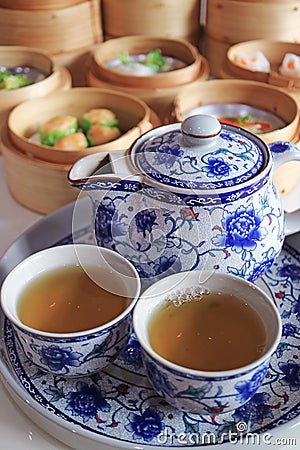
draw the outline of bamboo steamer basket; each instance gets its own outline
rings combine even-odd
[[[63,93],[49,95],[45,97],[24,102],[13,109],[8,118],[8,133],[12,143],[18,151],[45,161],[63,164],[70,164],[91,153],[104,152],[128,148],[139,136],[152,128],[161,124],[155,113],[141,100],[130,95],[111,90],[85,87],[81,88],[73,88]],[[43,145],[36,140],[32,141],[32,136],[37,136],[39,127],[52,117],[62,115],[73,115],[80,121],[84,113],[93,108],[107,108],[112,110],[116,115],[119,121],[119,126],[123,133],[120,137],[110,142],[80,150],[64,150]]]
[[[295,143],[299,140],[299,123],[300,113],[295,99],[287,93],[275,87],[263,84],[259,82],[243,80],[211,80],[207,82],[200,82],[190,87],[186,88],[176,96],[172,104],[169,120],[172,122],[182,121],[184,116],[194,109],[202,105],[234,103],[244,104],[265,110],[277,115],[286,123],[285,127],[278,129],[259,135],[266,143],[271,143],[276,141],[285,140]]]
[[[183,38],[187,40],[195,45],[199,45],[200,29],[200,10],[201,0],[188,0],[184,1],[164,0],[157,1],[157,0],[102,0],[103,31],[105,40],[124,36],[137,35],[162,36],[166,37]]]
[[[56,67],[49,53],[40,49],[18,46],[0,46],[0,65],[8,67],[29,66],[34,67],[42,72],[47,76],[42,80],[31,85],[12,90],[0,90],[0,121],[4,121],[7,115],[12,108],[23,101],[43,96],[53,92],[63,91],[69,89],[72,83],[71,75],[67,69],[63,67]]]
[[[199,106],[208,104],[231,103],[242,103],[270,111],[279,115],[288,124],[284,128],[259,135],[267,144],[277,141],[286,140],[294,143],[299,144],[299,111],[295,99],[287,93],[277,88],[256,81],[232,80],[211,80],[205,83],[201,82],[194,86],[185,88],[181,93],[176,96],[173,102],[170,114],[170,121],[181,121],[186,114]],[[283,197],[295,187],[300,178],[300,164],[293,161],[285,164],[275,171],[274,176],[274,182],[281,197]]]
[[[204,54],[207,58],[211,68],[211,72],[214,76],[218,76],[218,71],[224,60],[228,49],[232,45],[241,42],[256,39],[277,40],[295,42],[300,42],[300,9],[298,0],[251,0],[247,1],[241,0],[207,0],[206,21],[204,43]]]
[[[87,84],[92,87],[111,88],[137,96],[148,104],[159,116],[163,122],[165,118],[169,107],[175,95],[185,86],[197,80],[206,80],[209,75],[209,68],[207,60],[198,52],[197,48],[187,41],[182,39],[173,39],[157,37],[137,36],[129,36],[110,40],[98,45],[95,49],[92,57],[86,71]],[[148,76],[139,77],[115,73],[104,66],[104,63],[116,57],[121,53],[126,52],[133,54],[146,53],[155,48],[160,48],[163,54],[183,60],[187,65],[186,67],[165,73]]]
[[[11,194],[19,204],[25,207],[41,214],[47,214],[55,210],[76,199],[78,195],[78,191],[69,184],[67,180],[67,175],[72,165],[57,164],[43,161],[24,154],[16,149],[8,137],[7,126],[4,124],[1,131],[0,144],[3,154],[3,158],[8,187]]]
[[[253,40],[233,45],[229,48],[226,55],[226,59],[220,71],[220,76],[223,78],[234,78],[259,81],[265,83],[282,88],[294,97],[300,106],[300,78],[294,78],[285,76],[280,74],[279,67],[286,53],[292,53],[300,56],[300,43],[285,42],[281,41],[257,40]],[[270,63],[271,69],[270,73],[261,71],[253,71],[237,63],[236,58],[239,54],[250,54],[256,51],[260,51],[263,53]]]
[[[176,84],[185,84],[195,79],[199,72],[201,61],[200,55],[196,47],[191,44],[187,41],[179,39],[171,39],[159,37],[154,37],[140,36],[134,35],[110,40],[98,45],[93,52],[94,68],[95,75],[104,80],[114,84],[127,85],[132,87],[147,88],[164,88]],[[121,54],[126,53],[130,55],[136,55],[149,52],[157,48],[161,49],[163,55],[174,57],[184,62],[186,66],[175,71],[160,73],[153,76],[133,76],[116,73],[105,67],[105,63],[117,57]]]
[[[94,46],[90,46],[67,52],[61,52],[52,56],[55,65],[64,67],[70,72],[72,79],[72,87],[87,87],[85,69],[89,62],[91,57]]]
[[[48,51],[52,54],[57,54],[61,52],[67,52],[90,46],[103,40],[100,5],[100,0],[89,0],[67,7],[48,10],[31,10],[0,8],[0,27],[1,43],[4,45],[21,45],[42,48]]]

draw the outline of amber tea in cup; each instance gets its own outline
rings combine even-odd
[[[156,309],[149,324],[149,341],[154,351],[164,358],[180,366],[196,370],[207,371],[219,371],[235,369],[246,365],[258,359],[264,352],[266,345],[266,331],[262,320],[254,309],[247,301],[230,294],[208,292],[185,297],[168,299]]]
[[[93,272],[94,268],[90,267],[84,269],[79,265],[71,265],[52,270],[33,279],[21,293],[18,304],[18,314],[22,323],[37,330],[53,333],[72,333],[95,328],[111,321],[125,310],[129,304],[129,300],[126,296],[122,296],[106,290],[91,279],[87,273]],[[115,278],[114,282],[117,286],[117,292],[126,292],[126,288],[120,279]],[[104,271],[98,278],[108,276]]]
[[[135,268],[130,262],[115,251],[91,244],[64,244],[41,250],[27,257],[13,268],[4,280],[1,289],[1,306],[5,315],[12,325],[13,331],[24,354],[30,362],[43,371],[59,376],[77,377],[86,376],[101,371],[115,360],[126,345],[131,334],[131,315],[140,294],[140,278]]]

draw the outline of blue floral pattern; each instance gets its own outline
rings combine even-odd
[[[148,408],[141,414],[130,413],[128,416],[129,423],[124,427],[128,430],[132,432],[135,438],[142,438],[143,441],[148,442],[152,441],[156,437],[163,431],[164,427],[161,416],[157,411],[152,408]]]
[[[284,264],[284,265],[278,268],[277,270],[278,276],[282,277],[283,278],[289,278],[293,281],[300,281],[300,266],[299,266],[295,264]]]
[[[288,362],[283,363],[279,363],[279,367],[281,371],[282,371],[284,375],[281,380],[281,383],[289,386],[291,390],[300,390],[300,364],[295,362],[291,360],[286,361]]]
[[[269,365],[265,365],[265,366],[259,369],[252,377],[249,381],[242,382],[235,384],[235,389],[239,392],[238,396],[242,401],[246,401],[250,399],[260,386],[266,374]]]
[[[201,171],[205,173],[209,178],[213,178],[222,179],[222,177],[228,177],[229,173],[230,173],[231,169],[230,165],[224,161],[221,157],[208,157],[208,162],[206,166],[202,167]]]
[[[183,155],[183,152],[178,144],[176,144],[172,146],[168,145],[163,145],[159,147],[157,152],[155,152],[155,164],[160,165],[162,164],[168,169],[172,168],[175,163],[177,159]]]
[[[136,193],[128,194],[126,182],[119,190],[105,190],[107,193],[99,205],[96,201],[95,223],[96,221],[95,234],[98,245],[105,246],[118,252],[135,266],[141,278],[158,279],[171,273],[206,268],[232,273],[252,281],[260,277],[271,267],[282,247],[283,241],[283,216],[280,207],[272,205],[272,197],[276,194],[265,184],[259,187],[260,191],[255,197],[249,195],[240,202],[232,192],[232,201],[224,204],[217,202],[215,206],[199,205],[201,193],[184,197],[176,194],[158,190],[144,184]],[[193,201],[197,201],[196,207]]]
[[[55,372],[60,371],[65,368],[67,373],[68,371],[67,366],[79,366],[81,362],[82,354],[78,352],[74,352],[71,347],[61,347],[54,345],[47,347],[42,345],[39,349],[37,346],[30,346],[34,351],[39,354],[41,363],[49,367],[49,369]]]
[[[158,225],[156,222],[156,218],[157,218],[156,214],[154,210],[145,210],[138,212],[135,217],[137,231],[142,233],[144,238],[146,237],[146,232],[151,233],[154,225]]]
[[[98,411],[110,411],[110,406],[103,396],[101,390],[98,386],[93,385],[89,386],[89,385],[83,382],[78,382],[76,386],[76,390],[74,392],[70,392],[67,396],[67,404],[66,409],[71,412],[75,416],[80,416],[83,420],[85,422],[90,418],[95,416]]]
[[[257,241],[260,241],[263,237],[263,231],[261,227],[262,217],[259,217],[255,209],[253,204],[246,207],[240,206],[236,211],[226,215],[224,227],[226,234],[225,246],[230,247],[237,252],[242,252],[243,250],[252,251],[257,247]]]

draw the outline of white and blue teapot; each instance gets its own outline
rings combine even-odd
[[[258,278],[268,270],[281,250],[284,238],[284,214],[279,196],[273,184],[272,175],[274,168],[290,160],[300,160],[300,151],[294,144],[287,142],[277,142],[268,146],[256,135],[234,126],[222,124],[214,117],[205,115],[190,116],[181,123],[176,123],[156,128],[139,137],[128,150],[106,154],[98,153],[84,157],[74,164],[68,175],[69,183],[88,193],[93,203],[93,227],[96,244],[115,250],[133,263],[142,279],[156,280],[172,273],[197,269],[227,272],[252,281]]]

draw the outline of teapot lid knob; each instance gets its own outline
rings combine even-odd
[[[221,131],[221,124],[215,117],[208,115],[200,114],[202,115],[195,115],[187,117],[182,123],[181,129],[182,133],[184,139],[187,144],[195,145],[195,143],[198,145],[206,145],[216,141],[215,140],[219,135]]]

